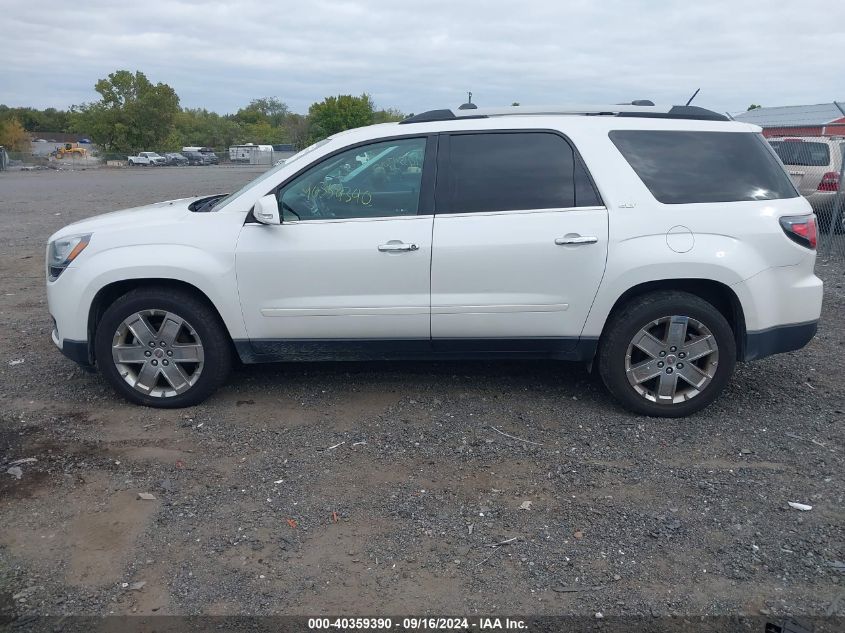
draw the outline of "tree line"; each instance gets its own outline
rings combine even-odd
[[[343,130],[375,123],[401,120],[405,116],[397,109],[377,109],[369,94],[331,96],[311,105],[306,116],[291,112],[287,105],[275,97],[256,98],[233,114],[219,114],[203,108],[182,108],[176,90],[164,83],[152,83],[143,72],[119,70],[96,82],[95,89],[100,96],[98,101],[72,106],[67,110],[10,107],[0,104],[0,144],[11,150],[26,151],[29,147],[28,133],[66,132],[87,136],[107,153],[126,154],[144,150],[178,150],[184,146],[206,146],[223,148],[236,144],[292,144],[298,149]]]

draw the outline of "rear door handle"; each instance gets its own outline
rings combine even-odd
[[[575,236],[571,237],[555,238],[555,245],[577,245],[598,243],[598,238],[595,236]]]
[[[407,244],[400,241],[391,241],[384,244],[380,244],[377,249],[381,252],[402,252],[415,251],[419,250],[418,245],[411,243],[412,244]]]

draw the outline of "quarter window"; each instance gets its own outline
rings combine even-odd
[[[390,140],[354,148],[332,156],[299,176],[280,190],[278,196],[283,221],[388,217],[416,215],[418,212],[426,138]]]
[[[655,198],[665,204],[702,203],[765,200],[797,197],[797,193],[784,169],[761,136],[753,133],[632,130],[616,130],[609,133],[610,138]]]
[[[451,213],[564,208],[601,204],[586,171],[569,143],[559,135],[541,132],[521,133],[495,133],[459,134],[450,136],[447,212]]]

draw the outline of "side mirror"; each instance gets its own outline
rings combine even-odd
[[[278,201],[275,195],[271,194],[263,197],[257,201],[253,210],[253,214],[257,222],[267,225],[279,225],[281,222]]]

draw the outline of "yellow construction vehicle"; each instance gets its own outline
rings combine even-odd
[[[66,143],[56,148],[55,153],[56,158],[61,159],[67,156],[72,158],[76,157],[83,158],[87,157],[87,149],[79,145],[79,143]]]

